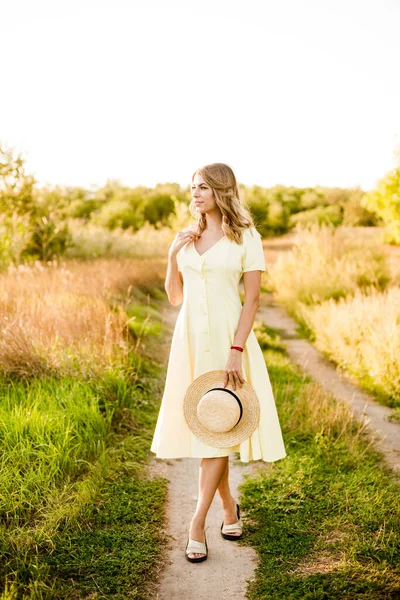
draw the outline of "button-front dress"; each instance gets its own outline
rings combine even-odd
[[[260,233],[253,227],[243,230],[243,244],[238,244],[224,236],[200,256],[191,240],[177,252],[177,264],[183,278],[183,300],[173,333],[163,395],[150,451],[160,458],[197,457],[220,457],[239,452],[241,461],[260,460],[273,462],[286,456],[281,429],[269,377],[262,351],[253,329],[249,334],[242,355],[242,376],[254,388],[260,403],[260,420],[257,428],[250,437],[238,445],[227,448],[217,448],[207,445],[193,434],[185,421],[183,409],[183,400],[188,387],[195,378],[208,371],[226,368],[242,308],[238,285],[243,272],[256,270],[265,271],[265,260]]]

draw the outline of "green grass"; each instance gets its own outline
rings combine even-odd
[[[247,525],[244,543],[252,545],[261,557],[255,580],[249,587],[248,598],[278,600],[379,599],[400,598],[400,509],[398,480],[383,464],[380,456],[370,445],[363,428],[352,416],[346,406],[329,397],[282,354],[269,349],[265,355],[277,403],[287,450],[287,458],[272,464],[265,464],[259,474],[247,478],[241,487],[243,508]]]
[[[253,329],[257,337],[260,347],[264,350],[272,349],[278,352],[286,352],[286,347],[284,343],[279,335],[275,329],[270,327],[264,323],[260,321],[255,321],[254,324]]]
[[[63,377],[34,378],[30,381],[0,380],[0,484],[0,596],[1,600],[12,600],[22,598],[126,598],[145,598],[147,587],[158,570],[159,530],[162,524],[167,481],[161,477],[150,481],[143,477],[143,469],[150,455],[150,445],[158,411],[158,400],[162,391],[165,368],[132,351],[124,364],[106,369],[101,376],[91,380],[79,380]],[[146,344],[151,345],[151,335],[146,335]]]
[[[136,337],[143,335],[153,335],[160,337],[162,329],[161,316],[160,318],[159,311],[152,305],[145,305],[140,303],[129,305],[129,307],[125,310],[130,319],[129,326],[130,329]]]
[[[98,598],[111,597],[120,599],[131,598],[147,598],[146,585],[154,574],[154,567],[158,557],[160,538],[158,531],[162,527],[163,513],[162,506],[165,498],[166,482],[159,478],[149,481],[123,476],[112,482],[107,482],[102,491],[102,504],[83,514],[79,529],[59,532],[55,538],[55,549],[51,554],[42,557],[42,562],[49,566],[49,576],[54,579],[53,597],[62,598],[81,598],[94,593]]]

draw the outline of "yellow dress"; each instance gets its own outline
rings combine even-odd
[[[249,334],[242,355],[242,375],[254,388],[260,403],[260,419],[258,427],[248,439],[236,446],[227,448],[214,448],[199,440],[191,431],[185,421],[183,410],[183,400],[188,387],[196,377],[210,370],[225,369],[233,342],[242,308],[238,286],[243,272],[255,270],[265,271],[265,260],[260,233],[254,228],[243,229],[243,241],[241,245],[223,237],[201,255],[196,250],[193,242],[186,243],[177,254],[177,263],[184,282],[183,292],[184,296],[173,334],[163,395],[150,451],[160,458],[199,457],[219,457],[238,452],[242,462],[261,459],[268,462],[273,462],[286,456],[280,425],[269,377],[262,351],[253,330]]]

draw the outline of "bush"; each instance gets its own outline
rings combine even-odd
[[[382,219],[385,224],[390,224],[396,221],[400,221],[400,165],[389,172],[379,181],[376,189],[367,193],[364,200],[364,204],[367,209],[377,214]]]
[[[342,223],[343,219],[343,210],[340,205],[334,204],[334,205],[323,207],[318,207],[313,209],[300,212],[291,216],[289,222],[291,227],[295,227],[296,225],[300,225],[304,227],[308,227],[316,225],[330,224],[336,227]]]
[[[0,200],[2,211],[0,226],[2,237],[0,244],[0,267],[4,269],[11,263],[18,264],[22,260],[48,260],[63,254],[68,245],[70,238],[67,225],[64,221],[64,210],[66,206],[66,200],[60,188],[46,188],[34,189],[34,179],[26,174],[24,170],[24,160],[19,156],[15,157],[13,151],[7,150],[0,146]]]
[[[29,240],[26,244],[20,257],[27,260],[36,260],[47,261],[52,260],[63,255],[66,249],[72,242],[72,238],[66,223],[60,224],[53,218],[44,216],[40,219],[38,219],[32,224],[33,226]]]
[[[91,224],[106,227],[111,230],[118,229],[116,228],[125,229],[130,228],[135,231],[138,231],[144,224],[143,208],[140,206],[134,208],[128,200],[113,200],[103,205],[100,210],[93,214],[91,220]]]
[[[166,194],[153,194],[147,200],[144,209],[144,219],[156,227],[163,226],[168,224],[168,220],[171,214],[174,214],[175,210],[174,198]]]
[[[313,188],[297,188],[278,185],[271,188],[262,188],[258,186],[253,186],[249,188],[242,187],[242,194],[261,234],[265,237],[283,234],[299,223],[304,224],[314,224],[330,223],[336,226],[342,224],[356,226],[377,225],[377,219],[376,215],[363,206],[364,192],[359,188],[324,188],[320,186]]]
[[[384,230],[384,241],[389,244],[400,245],[400,219],[387,225]]]
[[[68,217],[89,220],[93,212],[97,211],[100,208],[104,201],[100,198],[96,197],[96,192],[87,190],[80,187],[75,188],[71,187],[66,187],[64,191],[67,200],[66,215]]]

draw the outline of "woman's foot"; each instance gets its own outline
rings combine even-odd
[[[230,525],[238,522],[237,504],[234,498],[231,495],[231,499],[228,506],[224,506],[224,518],[223,525]],[[231,532],[229,534],[240,538],[242,534],[239,532]]]
[[[189,538],[196,541],[200,542],[205,543],[205,536],[204,531],[205,527],[205,523],[198,520],[199,519],[192,518],[190,525],[189,532]],[[200,558],[206,555],[202,553],[191,552],[186,555],[190,558]]]

